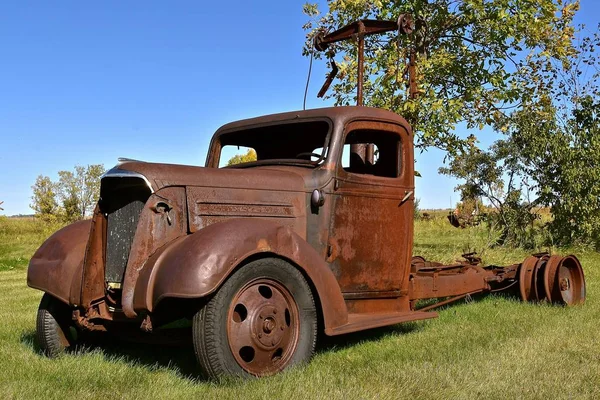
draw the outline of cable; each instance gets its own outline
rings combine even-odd
[[[311,50],[310,55],[311,53],[310,60],[310,61],[308,73],[306,85],[304,95],[303,106],[303,110],[306,110],[306,101],[309,84],[311,75],[313,59],[314,50]]]

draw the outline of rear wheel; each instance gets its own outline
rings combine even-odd
[[[37,314],[36,335],[38,343],[43,353],[49,357],[57,357],[67,349],[75,345],[77,338],[77,332],[71,320],[71,310],[69,306],[47,293],[42,298]]]
[[[195,315],[193,323],[193,335],[195,352],[200,365],[205,374],[213,379],[225,376],[263,376],[272,375],[290,366],[308,361],[314,352],[317,329],[317,316],[313,297],[309,286],[301,273],[295,268],[283,260],[271,258],[250,262],[232,275],[209,302]]]

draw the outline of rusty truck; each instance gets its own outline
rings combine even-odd
[[[412,256],[414,187],[413,136],[407,121],[392,112],[366,107],[338,107],[270,115],[225,125],[213,135],[205,167],[161,164],[125,160],[102,176],[99,201],[92,219],[77,222],[56,232],[35,252],[28,269],[28,285],[45,292],[38,312],[37,337],[43,351],[52,357],[75,343],[77,332],[121,330],[133,326],[149,333],[181,317],[191,319],[195,352],[202,370],[210,377],[229,375],[269,375],[311,358],[319,332],[331,336],[438,316],[431,308],[477,293],[517,289],[522,299],[577,305],[585,299],[585,284],[581,265],[575,256],[562,257],[537,254],[516,265],[483,267],[474,255],[466,255],[465,261],[447,265]],[[227,146],[254,148],[258,160],[220,168],[222,153]],[[374,145],[376,157],[373,164],[350,152],[351,145]],[[417,300],[433,298],[442,300],[419,310]]]
[[[208,377],[270,375],[309,360],[321,335],[333,336],[438,316],[433,309],[473,294],[512,291],[525,301],[543,301],[566,305],[581,304],[585,298],[585,279],[577,257],[537,254],[509,266],[483,266],[475,254],[466,254],[462,261],[445,265],[412,255],[415,182],[413,132],[404,118],[392,112],[368,107],[354,106],[306,110],[265,116],[226,124],[213,134],[204,167],[151,163],[125,159],[102,176],[99,200],[92,218],[69,225],[53,234],[33,255],[27,272],[28,285],[44,292],[37,315],[37,339],[43,352],[53,357],[76,344],[88,331],[160,333],[162,327],[181,319],[190,319],[194,351],[200,367]],[[257,160],[229,166],[224,165],[228,147],[255,149]],[[363,31],[377,26],[373,22],[353,26]],[[322,36],[318,43],[322,48],[329,37]]]

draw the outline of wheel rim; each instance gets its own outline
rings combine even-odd
[[[560,292],[560,299],[557,298],[558,302],[561,302],[566,305],[582,304],[585,300],[586,295],[585,280],[581,265],[578,259],[574,256],[568,256],[563,258],[558,269],[558,274],[555,284],[557,288],[557,292]]]
[[[548,261],[544,275],[544,282],[545,286],[546,298],[549,302],[554,303],[559,303],[561,300],[561,296],[560,289],[558,285],[558,280],[557,275],[559,267],[562,263],[563,258],[554,254]]]
[[[526,302],[532,300],[533,300],[533,279],[534,271],[538,258],[531,256],[526,258],[522,264],[519,270],[519,276],[520,294],[522,301]]]
[[[270,279],[262,278],[250,282],[239,290],[231,303],[228,311],[227,332],[229,346],[236,361],[244,370],[253,375],[259,376],[272,375],[284,369],[289,363],[297,347],[299,332],[299,327],[298,307],[291,293],[280,283]]]

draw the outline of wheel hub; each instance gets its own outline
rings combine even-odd
[[[291,293],[280,283],[270,279],[261,278],[250,282],[240,289],[233,299],[228,311],[227,332],[229,345],[235,359],[242,368],[253,375],[260,376],[270,375],[282,370],[288,365],[296,349],[299,333],[299,325],[298,308]]]
[[[284,318],[285,310],[279,311],[278,310],[276,305],[270,304],[267,306],[262,308],[255,318],[252,324],[252,334],[253,340],[257,346],[266,349],[272,349],[273,347],[278,345],[286,334],[289,327],[287,326]]]
[[[268,334],[275,328],[275,323],[273,319],[271,318],[267,318],[269,319],[265,319],[265,321],[263,325],[263,331]]]

